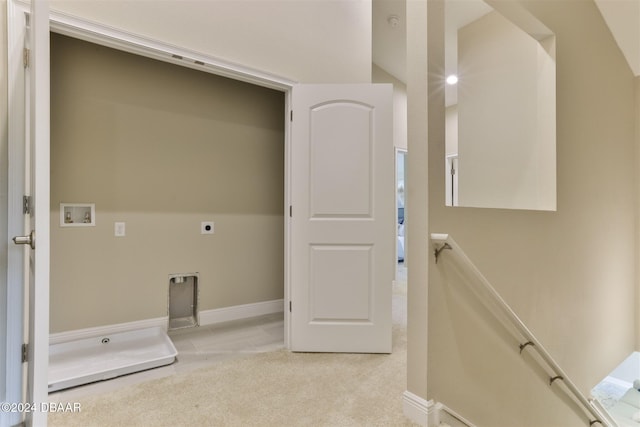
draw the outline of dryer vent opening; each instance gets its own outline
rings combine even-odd
[[[168,313],[169,311],[169,330],[198,326],[198,278],[197,274],[190,273],[188,274],[176,274],[170,275],[169,280]]]

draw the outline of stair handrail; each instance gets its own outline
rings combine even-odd
[[[520,333],[525,341],[518,346],[521,354],[526,347],[534,350],[544,361],[554,374],[549,380],[550,386],[559,379],[573,395],[574,399],[580,403],[594,419],[590,421],[590,426],[597,424],[609,427],[618,427],[617,423],[607,412],[597,399],[587,399],[553,358],[536,337],[495,289],[449,234],[432,233],[430,237],[434,247],[435,264],[444,251],[451,251],[475,277],[483,287],[484,291],[488,292],[492,300],[508,319],[513,327]]]

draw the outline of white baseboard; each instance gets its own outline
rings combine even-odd
[[[430,427],[444,426],[453,427],[475,427],[473,424],[460,415],[443,404],[432,400],[426,400],[406,390],[403,394],[403,412],[405,416],[415,423],[421,426]]]
[[[284,311],[284,299],[235,306],[209,310],[199,312],[199,324],[203,326],[218,323],[276,313]],[[151,319],[103,326],[90,328],[67,331],[59,333],[50,334],[49,339],[49,345],[87,338],[129,331],[151,327],[160,327],[167,331],[168,327],[168,317],[160,317]]]
[[[255,303],[228,307],[203,311],[199,312],[199,324],[202,326],[224,322],[254,317],[264,315],[278,313],[284,311],[284,299],[275,300]]]
[[[428,401],[406,390],[403,394],[403,414],[413,422],[421,426],[429,426],[429,420],[434,404],[432,400]]]
[[[466,419],[456,412],[441,403],[437,403],[438,418],[440,422],[444,423],[449,426],[454,427],[475,427],[475,425]]]

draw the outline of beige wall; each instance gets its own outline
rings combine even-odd
[[[540,43],[498,12],[493,11],[459,29],[457,38],[459,81],[457,86],[458,136],[458,200],[460,206],[554,210],[556,204],[555,181],[555,94],[548,96],[549,90],[555,89],[555,65],[552,57],[546,53]]]
[[[68,0],[53,0],[51,9],[192,50],[301,82],[314,83],[332,83],[369,82],[371,77],[372,11],[370,1],[262,0],[170,1],[121,1],[99,0],[86,1]]]
[[[407,126],[408,142],[406,199],[407,203],[406,208],[407,228],[405,232],[408,258],[407,333],[407,390],[423,398],[427,398],[427,282],[428,264],[423,261],[429,258],[431,252],[426,237],[428,233],[428,185],[429,179],[427,165],[429,154],[427,150],[427,141],[430,137],[427,122],[430,112],[427,108],[427,82],[425,78],[433,69],[428,69],[427,58],[427,9],[433,8],[435,2],[408,1],[406,9],[407,29]]]
[[[391,83],[393,86],[393,110],[394,146],[399,149],[407,150],[407,105],[406,84],[402,82],[373,63],[372,68],[372,83]]]
[[[143,58],[58,35],[52,35],[51,241],[51,332],[55,332],[166,316],[169,274],[195,272],[200,274],[200,310],[205,310],[283,298],[284,97],[282,93]],[[64,228],[59,226],[59,207],[59,203],[96,203],[96,227],[85,228]],[[200,235],[200,221],[215,220],[215,235]],[[126,237],[114,237],[114,221],[126,222]]]
[[[592,1],[552,2],[539,0],[522,2],[535,16],[557,34],[557,102],[558,212],[542,212],[444,207],[444,103],[440,91],[432,90],[429,107],[429,232],[450,233],[585,394],[633,350],[636,337],[636,220],[634,114],[634,78]],[[548,390],[548,376],[529,368],[531,358],[518,356],[518,343],[510,340],[480,305],[474,302],[450,271],[445,281],[442,265],[433,265],[433,256],[429,256],[428,397],[441,401],[480,426],[554,426],[585,425],[577,415]],[[409,371],[422,373],[409,346]],[[433,62],[441,61],[438,50],[430,46]],[[413,124],[409,123],[409,145],[411,153]],[[409,326],[422,316],[410,313]],[[407,86],[409,99],[413,96],[411,85]],[[429,40],[437,46],[437,37]]]

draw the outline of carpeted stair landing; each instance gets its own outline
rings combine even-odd
[[[80,399],[82,411],[78,413],[55,413],[49,415],[49,425],[55,427],[142,426],[146,427],[169,426],[412,426],[402,413],[402,394],[406,389],[406,329],[396,324],[394,328],[394,352],[390,355],[293,353],[283,350],[218,363],[196,370],[126,387],[110,393]]]

